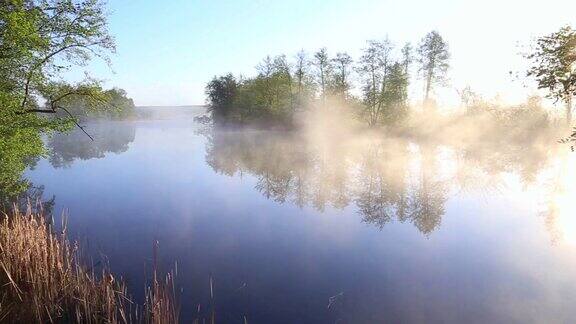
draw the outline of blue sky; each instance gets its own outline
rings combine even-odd
[[[179,105],[204,103],[204,85],[215,75],[231,72],[236,74],[253,75],[256,64],[265,56],[285,53],[290,57],[302,48],[310,52],[326,46],[331,54],[345,50],[356,58],[367,39],[381,39],[387,36],[400,47],[406,40],[416,44],[431,29],[439,30],[449,43],[453,57],[449,86],[439,91],[439,96],[449,103],[455,96],[455,89],[468,85],[489,97],[498,95],[511,100],[517,100],[534,89],[511,79],[508,72],[522,67],[518,44],[526,44],[535,36],[553,31],[568,23],[576,24],[576,1],[566,0],[533,1],[507,0],[464,1],[446,0],[435,1],[429,0],[385,1],[367,0],[345,1],[341,0],[325,1],[302,0],[288,1],[209,1],[107,0],[110,11],[110,31],[117,41],[117,53],[112,56],[112,69],[102,62],[95,62],[84,68],[94,76],[105,81],[107,86],[117,86],[126,89],[137,105]],[[411,96],[420,97],[420,87],[417,82],[411,89]],[[77,80],[83,73],[79,69],[67,77]]]

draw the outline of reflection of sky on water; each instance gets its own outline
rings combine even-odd
[[[68,209],[70,233],[84,242],[89,251],[107,255],[113,270],[124,275],[135,292],[141,293],[145,264],[149,263],[153,239],[159,239],[162,265],[167,268],[177,260],[184,318],[190,318],[199,302],[207,310],[210,273],[215,279],[216,306],[219,322],[240,321],[244,313],[250,322],[307,323],[333,323],[340,318],[350,323],[417,321],[424,322],[530,322],[567,321],[576,315],[573,309],[576,299],[573,205],[575,188],[574,157],[549,157],[550,168],[529,172],[530,157],[516,156],[506,166],[494,163],[486,153],[479,157],[444,146],[419,145],[412,141],[378,141],[360,144],[343,142],[317,147],[312,143],[281,141],[269,132],[238,132],[200,134],[191,120],[140,121],[114,127],[133,129],[135,136],[126,140],[127,150],[96,159],[74,159],[66,168],[56,168],[44,159],[28,175],[33,183],[45,185],[45,195],[56,195],[56,212]],[[302,199],[298,201],[298,175],[302,181]],[[328,309],[328,297],[338,295],[337,301]]]

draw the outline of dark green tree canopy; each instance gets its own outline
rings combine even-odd
[[[205,92],[206,92],[209,108],[215,118],[226,118],[230,113],[232,111],[233,101],[237,91],[238,86],[238,82],[232,74],[228,74],[224,76],[215,77],[207,84]]]

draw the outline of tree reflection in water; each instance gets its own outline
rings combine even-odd
[[[390,137],[369,135],[318,141],[301,134],[271,131],[241,130],[215,130],[207,132],[206,161],[216,172],[230,176],[238,174],[250,174],[256,178],[255,189],[266,197],[279,203],[292,203],[300,207],[310,206],[321,212],[328,207],[341,209],[351,205],[355,206],[365,222],[380,228],[393,221],[412,223],[423,235],[428,235],[440,227],[449,195],[470,190],[494,190],[502,186],[503,175],[512,172],[519,175],[523,184],[527,185],[536,181],[538,174],[558,149],[552,145],[537,145],[533,142],[472,142],[461,145],[457,142],[426,141],[405,137]],[[549,144],[552,139],[544,140],[539,137],[538,141]]]
[[[134,124],[130,122],[123,122],[105,121],[103,122],[92,122],[87,125],[86,130],[94,137],[94,142],[80,130],[76,128],[69,133],[58,133],[54,134],[47,139],[47,147],[49,151],[49,161],[53,167],[57,168],[64,167],[70,167],[75,160],[87,160],[97,158],[104,158],[107,153],[122,153],[128,150],[129,144],[134,141],[135,137],[136,129]]]
[[[136,130],[135,124],[130,122],[103,121],[90,123],[85,127],[94,139],[93,141],[77,127],[68,133],[56,133],[45,139],[48,152],[48,160],[54,168],[70,167],[77,160],[86,160],[105,157],[107,153],[122,153],[128,150],[130,143],[134,141]],[[55,197],[44,197],[44,185],[36,186],[31,183],[27,183],[27,189],[15,195],[4,194],[4,188],[0,188],[0,211],[6,211],[11,209],[15,206],[21,210],[25,210],[30,207],[34,209],[42,209],[45,215],[51,216]],[[33,157],[28,162],[28,168],[35,169],[40,157]]]
[[[0,213],[8,213],[15,208],[21,211],[25,211],[29,209],[34,213],[38,213],[40,212],[49,219],[53,216],[55,201],[55,196],[53,195],[50,197],[44,194],[45,187],[43,185],[37,186],[33,184],[29,184],[27,189],[16,196],[5,196],[0,193]]]

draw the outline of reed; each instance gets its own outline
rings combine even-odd
[[[177,323],[178,317],[174,291],[174,273],[169,273],[164,280],[160,280],[154,269],[154,279],[147,291],[146,301],[143,306],[136,305],[131,299],[122,278],[116,278],[106,267],[97,273],[81,261],[78,244],[67,239],[65,228],[58,233],[39,211],[35,213],[30,206],[25,213],[15,208],[10,214],[3,214],[0,223],[0,322],[39,323]]]
[[[179,312],[178,305],[175,298],[176,297],[174,280],[177,273],[177,266],[163,278],[159,278],[157,261],[158,257],[158,242],[155,240],[153,248],[153,275],[151,285],[146,287],[145,308],[145,322],[153,324],[178,323],[178,316]]]

